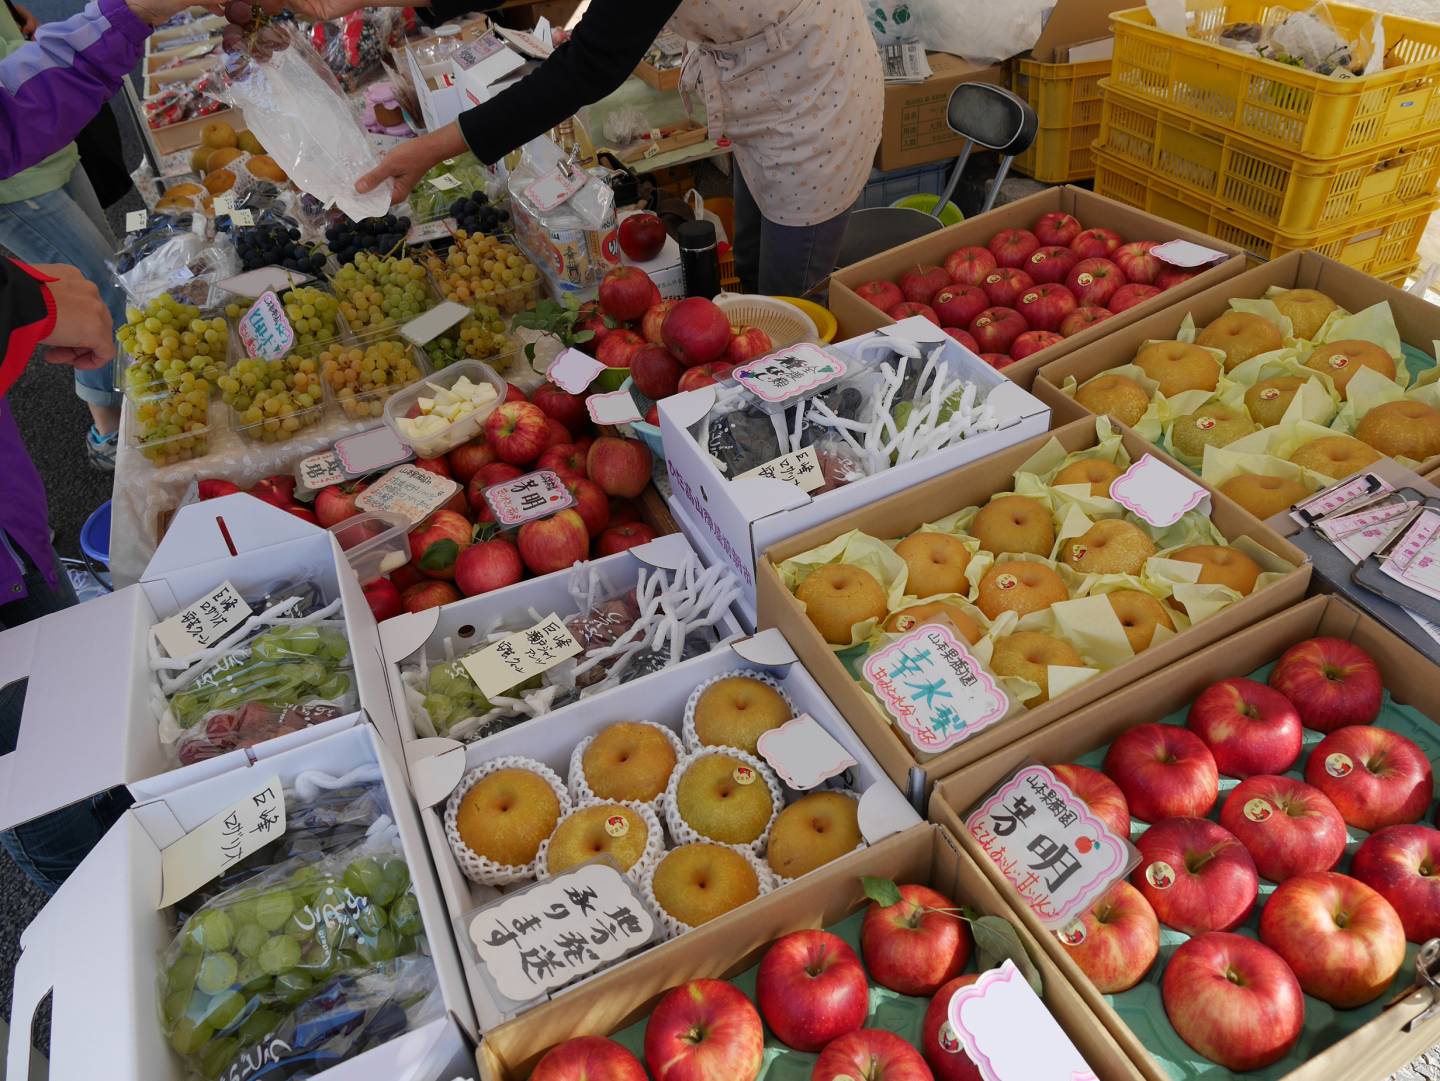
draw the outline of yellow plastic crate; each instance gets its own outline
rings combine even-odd
[[[1193,18],[1191,36],[1184,37],[1159,30],[1146,7],[1114,13],[1115,44],[1112,85],[1282,150],[1317,158],[1341,156],[1396,144],[1440,129],[1440,25],[1392,15],[1383,16],[1385,39],[1392,66],[1374,74],[1344,80],[1251,56],[1215,44],[1225,26],[1242,21],[1271,25],[1312,6],[1313,0],[1193,0],[1188,6]],[[1376,12],[1333,2],[1325,6],[1340,32],[1351,40],[1368,38]]]
[[[1374,276],[1387,279],[1413,265],[1430,215],[1440,206],[1440,200],[1430,199],[1419,205],[1399,208],[1374,217],[1351,220],[1329,231],[1307,234],[1288,234],[1270,226],[1255,223],[1176,184],[1096,147],[1094,151],[1096,165],[1095,192],[1231,243],[1264,261],[1294,250],[1311,250]]]
[[[1109,59],[1079,63],[1048,64],[1029,60],[1016,61],[1012,74],[1012,88],[1030,104],[1037,114],[1039,129],[1031,148],[1016,158],[1015,169],[1044,183],[1063,183],[1088,178],[1094,174],[1090,146],[1098,135],[1101,115],[1101,83],[1110,70]]]
[[[1104,150],[1259,223],[1289,234],[1308,234],[1433,198],[1440,183],[1440,131],[1402,146],[1329,160],[1300,159],[1111,88],[1105,96],[1099,141]]]

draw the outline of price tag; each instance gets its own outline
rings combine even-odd
[[[237,331],[247,356],[274,359],[284,356],[295,344],[295,335],[276,293],[271,289],[261,294],[241,318],[237,327]]]
[[[411,245],[430,242],[451,236],[456,228],[456,222],[454,218],[447,217],[435,221],[417,224],[410,229],[406,237],[406,243]]]
[[[213,198],[212,206],[215,216],[230,214],[235,208],[235,199],[233,191],[229,191]]]
[[[453,480],[409,464],[402,464],[392,469],[355,499],[358,510],[391,513],[404,519],[412,526],[422,521],[450,500],[459,489],[459,485]]]
[[[1377,473],[1365,472],[1326,488],[1298,504],[1291,513],[1291,517],[1300,525],[1307,526],[1322,518],[1357,503],[1366,503],[1394,491],[1393,486]],[[1359,510],[1358,506],[1349,509]]]
[[[779,403],[815,390],[842,377],[847,372],[844,362],[812,344],[804,342],[735,368],[732,374],[739,383],[765,402]]]
[[[958,1041],[985,1081],[1097,1081],[1097,1077],[1012,961],[1006,960],[998,967],[982,973],[976,982],[958,989],[950,1000],[947,1017],[951,1037]],[[941,1029],[941,1046],[946,1047],[946,1033]]]
[[[609,864],[594,862],[541,882],[523,892],[512,893],[472,915],[468,921],[468,936],[480,960],[505,998],[518,1002],[530,1001],[600,969],[648,944],[655,932],[655,922],[627,879]]]
[[[343,482],[347,478],[338,456],[332,449],[302,459],[298,464],[296,470],[297,483],[301,488],[311,491],[318,491],[326,487]]]
[[[469,70],[503,50],[505,46],[499,37],[493,33],[486,33],[455,53],[452,60],[461,70]]]
[[[1145,454],[1110,485],[1110,497],[1151,525],[1162,528],[1175,524],[1187,512],[1198,509],[1209,515],[1209,494],[1207,490],[1149,454]]]
[[[232,630],[241,625],[252,613],[250,607],[228,581],[176,615],[154,626],[154,631],[161,646],[171,658],[182,659],[198,653],[220,641]]]
[[[246,227],[254,225],[254,220],[252,212],[247,209],[235,209],[230,214],[231,220],[236,226]]]
[[[127,234],[142,230],[146,227],[148,220],[148,215],[145,210],[129,211],[125,217],[125,230]]]
[[[642,416],[628,390],[618,390],[611,392],[592,394],[585,399],[586,409],[593,423],[603,426],[623,424],[641,420]]]
[[[284,791],[278,776],[271,776],[256,789],[227,807],[162,851],[162,887],[159,908],[165,908],[185,898],[207,883],[222,875],[242,859],[282,836],[287,829]]]
[[[775,770],[788,787],[802,791],[813,789],[826,780],[856,766],[857,762],[841,744],[807,714],[802,713],[777,728],[768,730],[760,736],[757,745],[759,753]]]
[[[1045,927],[1062,933],[1083,914],[1117,881],[1122,878],[1139,862],[1139,852],[1125,839],[1117,836],[1090,810],[1089,806],[1042,764],[1026,764],[1000,785],[966,817],[967,830]]]
[[[575,498],[558,474],[550,470],[539,470],[507,482],[492,486],[483,490],[483,497],[490,507],[499,526],[503,529],[513,528],[531,520],[550,516],[574,505]]]
[[[461,658],[461,663],[484,695],[491,699],[537,675],[580,653],[583,649],[558,615],[552,613],[533,627],[511,634],[487,647]]]
[[[607,366],[577,349],[565,348],[555,359],[546,371],[547,379],[569,393],[579,395],[586,391],[598,375],[606,370]]]
[[[1150,254],[1166,263],[1184,268],[1191,269],[1221,262],[1228,258],[1226,254],[1188,241],[1174,240],[1157,246],[1151,249]]]
[[[311,275],[279,266],[267,266],[222,280],[219,284],[220,289],[245,297],[257,297],[267,290],[280,291],[303,284],[313,279]]]
[[[547,213],[557,208],[582,189],[588,179],[588,174],[577,168],[571,168],[568,173],[557,167],[530,184],[525,195],[540,210]]]
[[[738,475],[733,479],[738,480],[754,477],[780,480],[800,488],[803,492],[810,493],[824,486],[826,482],[815,451],[813,447],[805,447],[798,451],[783,455],[765,464]]]
[[[438,335],[460,322],[471,314],[471,309],[461,303],[445,300],[435,307],[410,320],[401,326],[400,331],[401,336],[414,344],[422,347]]]
[[[941,623],[927,624],[869,655],[861,672],[879,700],[919,747],[929,753],[936,753],[965,740],[1002,719],[1010,708],[1007,696],[951,630]]]
[[[449,191],[460,187],[461,183],[453,174],[447,173],[443,173],[427,180],[429,185],[441,191]]]

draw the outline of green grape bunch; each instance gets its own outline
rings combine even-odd
[[[333,346],[322,351],[318,357],[322,375],[335,399],[347,415],[353,419],[379,416],[383,413],[384,401],[389,394],[421,378],[422,373],[408,345],[398,340],[387,339],[364,346]]]
[[[496,307],[478,303],[471,306],[473,314],[464,318],[459,325],[431,340],[425,347],[428,358],[437,370],[466,358],[486,360],[511,350],[512,344],[505,332],[505,321]]]
[[[302,430],[319,422],[323,415],[323,392],[318,358],[293,355],[283,360],[267,360],[263,358],[246,358],[237,362],[219,381],[222,401],[233,408],[234,427],[243,436],[256,442],[280,442],[291,438]]]
[[[170,700],[170,709],[178,724],[189,729],[208,714],[253,702],[278,709],[316,700],[338,702],[349,693],[353,682],[349,669],[349,647],[345,634],[336,628],[313,626],[293,627],[281,625],[266,630],[235,652],[226,654]]]
[[[352,329],[359,330],[369,327],[383,327],[405,322],[421,314],[433,305],[425,268],[419,261],[408,256],[389,256],[360,251],[353,261],[341,267],[331,281],[339,300],[339,309]]]
[[[116,337],[130,359],[124,374],[125,389],[133,396],[192,390],[203,379],[211,390],[225,365],[229,331],[223,316],[204,317],[198,307],[177,301],[168,293],[152,299],[142,308],[128,307],[125,323],[116,330]]]
[[[209,381],[202,378],[192,382],[187,388],[140,400],[133,404],[135,441],[143,456],[154,465],[170,465],[208,454],[209,409],[211,392]]]

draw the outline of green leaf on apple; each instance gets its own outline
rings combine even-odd
[[[868,876],[861,876],[862,889],[866,897],[883,907],[888,907],[902,902],[902,896],[898,887],[892,880]]]
[[[1043,986],[1039,973],[1024,948],[1017,932],[1010,922],[1001,917],[990,915],[982,915],[969,920],[977,949],[977,963],[982,971],[997,967],[1007,959],[1013,962],[1038,996],[1043,994]]]
[[[426,550],[418,563],[420,569],[429,571],[444,570],[452,566],[458,556],[460,549],[458,543],[452,539],[444,539],[431,544]]]
[[[578,332],[573,337],[574,343],[581,344],[592,340],[595,336],[593,330],[586,329]]]

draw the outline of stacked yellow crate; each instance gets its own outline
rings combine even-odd
[[[1030,149],[1015,159],[1014,169],[1044,183],[1066,183],[1092,177],[1095,170],[1091,147],[1100,132],[1102,83],[1111,70],[1110,59],[1075,63],[1046,63],[1024,59],[1015,62],[1012,72],[1012,89],[1036,111],[1039,127],[1035,140]]]
[[[1094,147],[1096,192],[1230,241],[1263,260],[1294,250],[1315,250],[1387,281],[1411,271],[1427,220],[1436,209],[1440,170],[1440,25],[1384,15],[1388,67],[1368,76],[1337,78],[1251,56],[1214,44],[1224,27],[1240,21],[1270,25],[1311,6],[1311,0],[1212,0],[1194,8],[1193,36],[1181,37],[1158,30],[1146,8],[1116,13],[1113,71],[1104,83],[1100,135]],[[1333,2],[1327,7],[1341,33],[1351,40],[1368,39],[1376,13]]]

